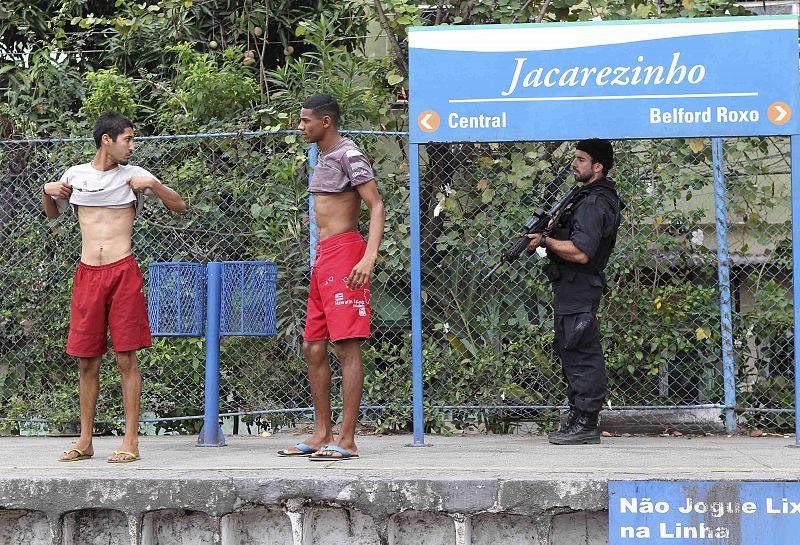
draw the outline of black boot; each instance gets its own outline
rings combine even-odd
[[[549,442],[553,444],[562,445],[600,444],[600,434],[598,424],[599,413],[586,413],[581,411],[576,413],[578,414],[572,424],[563,431],[555,432],[549,435]]]
[[[566,419],[560,420],[558,431],[552,432],[548,435],[549,438],[557,434],[563,434],[568,428],[572,426],[577,418],[579,413],[577,409],[570,407],[569,411],[567,414]]]

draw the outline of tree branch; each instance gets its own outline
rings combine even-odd
[[[534,0],[527,0],[524,5],[520,8],[518,13],[520,14],[524,13],[524,12],[533,1]],[[517,16],[515,15],[511,22],[512,24],[516,23],[517,19]]]
[[[550,3],[550,0],[545,0],[543,4],[539,15],[536,21],[536,23],[541,23]]]
[[[444,13],[443,8],[443,4],[444,0],[440,0],[437,6],[436,17],[434,25],[437,26],[441,24],[442,22],[443,17]]]
[[[395,62],[401,71],[404,77],[408,79],[409,72],[408,65],[406,61],[402,50],[391,28],[387,19],[380,0],[374,0],[374,4],[380,23],[387,35],[387,38],[391,44],[395,54]]]
[[[470,19],[472,7],[474,6],[476,0],[469,0],[468,2],[462,3],[461,8],[461,16],[463,20],[467,22]]]

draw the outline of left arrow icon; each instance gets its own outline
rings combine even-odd
[[[431,110],[424,110],[418,117],[418,125],[421,130],[425,132],[433,132],[437,130],[439,126],[440,122],[440,117],[435,111]]]

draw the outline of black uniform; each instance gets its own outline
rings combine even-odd
[[[612,180],[604,177],[582,188],[552,231],[550,238],[570,241],[590,258],[586,265],[567,261],[549,251],[547,273],[553,284],[555,320],[555,349],[562,363],[562,368],[567,384],[567,394],[571,408],[589,414],[596,414],[601,410],[608,388],[603,352],[600,342],[596,313],[605,288],[605,278],[603,273],[615,244],[620,221],[621,203]]]

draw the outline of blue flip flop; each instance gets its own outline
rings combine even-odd
[[[311,455],[309,458],[310,461],[341,461],[359,457],[358,454],[352,454],[344,449],[335,445],[326,445],[317,452],[334,452],[339,453],[339,456],[331,456]]]
[[[302,457],[309,456],[314,453],[318,451],[318,450],[302,442],[299,442],[293,447],[301,452],[289,452],[288,449],[284,449],[280,450],[277,454],[282,457]]]

